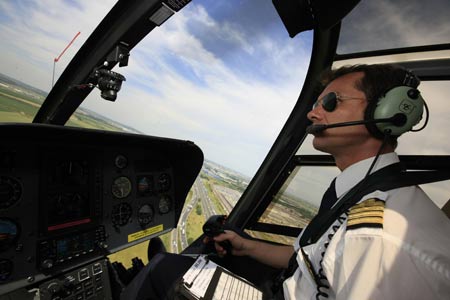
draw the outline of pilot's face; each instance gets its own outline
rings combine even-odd
[[[364,93],[356,88],[355,83],[365,75],[361,72],[356,72],[345,75],[336,79],[330,83],[319,96],[317,104],[307,115],[309,120],[316,124],[330,124],[353,121],[363,120],[365,110],[367,105],[367,101]],[[364,125],[358,125],[354,126],[350,126],[334,128],[329,128],[322,132],[314,135],[313,146],[318,150],[326,152],[335,156],[343,152],[348,153],[354,151],[362,151],[361,147],[364,147],[368,139],[373,139]],[[335,96],[336,104],[334,107],[324,99],[330,100],[331,96]]]

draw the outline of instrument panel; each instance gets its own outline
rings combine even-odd
[[[176,226],[187,194],[203,163],[202,151],[191,142],[137,135],[36,124],[14,125],[1,124],[0,133],[3,137],[0,152],[0,295],[20,287],[36,284],[59,274],[63,274],[123,249],[169,231]]]

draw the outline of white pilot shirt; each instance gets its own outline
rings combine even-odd
[[[341,221],[337,220],[316,243],[303,248],[317,273],[322,267],[328,281],[329,289],[321,288],[328,295],[328,299],[356,300],[423,299],[450,299],[450,221],[445,215],[419,187],[411,186],[391,190],[386,192],[376,191],[363,197],[358,203],[368,203],[372,197],[384,201],[382,228],[352,226],[346,215]],[[317,288],[314,280],[310,274],[299,250],[299,236],[294,245],[299,266],[292,277],[288,278],[283,285],[285,299],[299,299],[303,300],[316,299]],[[336,179],[336,193],[339,198],[364,177],[374,158],[370,158],[346,168]],[[388,153],[380,156],[373,171],[399,161],[398,156],[394,153]],[[339,226],[333,230],[334,224]],[[332,234],[331,240],[327,237]],[[324,257],[320,254],[325,251]]]

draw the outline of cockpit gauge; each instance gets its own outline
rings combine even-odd
[[[0,209],[5,209],[11,206],[17,202],[20,198],[22,194],[22,188],[20,182],[14,178],[7,176],[0,176]]]
[[[139,176],[137,179],[137,191],[140,196],[145,196],[151,194],[153,191],[153,177],[151,176]]]
[[[4,281],[8,280],[8,279],[12,273],[13,269],[13,264],[10,260],[6,259],[0,259],[0,282],[4,282]]]
[[[124,169],[128,164],[128,159],[123,155],[120,154],[116,156],[115,161],[115,166],[120,169]]]
[[[126,197],[130,194],[132,189],[132,185],[130,179],[124,176],[120,176],[113,181],[112,188],[111,190],[114,197],[121,199]]]
[[[172,202],[171,198],[167,195],[162,195],[159,200],[158,209],[159,207],[159,213],[161,214],[165,214],[169,212],[171,208],[172,204]]]
[[[0,252],[5,250],[9,248],[14,245],[17,240],[19,236],[19,229],[16,223],[9,219],[5,218],[0,218]]]
[[[87,181],[87,171],[86,167],[87,163],[82,161],[75,161],[69,160],[71,161],[64,161],[59,164],[56,169],[56,176],[55,180],[57,183],[61,183],[65,185],[84,185]]]
[[[170,187],[171,184],[170,175],[166,173],[162,173],[159,177],[158,180],[158,184],[160,192],[161,191],[167,191]]]
[[[153,207],[148,204],[144,204],[139,208],[138,215],[138,220],[140,225],[144,226],[148,224],[153,220],[154,216],[154,211]]]
[[[121,203],[116,205],[115,205],[112,210],[111,217],[113,225],[118,226],[122,226],[126,225],[129,221],[131,217],[132,213],[132,207],[127,203]]]

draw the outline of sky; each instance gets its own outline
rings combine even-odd
[[[194,0],[162,25],[151,32],[131,53],[128,67],[113,69],[126,77],[116,102],[101,100],[99,90],[94,90],[81,106],[150,135],[169,137],[193,141],[202,149],[206,158],[249,176],[255,173],[281,129],[298,97],[308,67],[312,40],[311,33],[307,33],[294,39],[290,38],[270,1],[224,1]],[[56,79],[96,25],[115,2],[108,0],[98,1],[76,0],[66,1],[46,0],[0,1],[0,38],[6,42],[1,45],[1,72],[46,91],[51,88],[53,61],[77,33],[82,32],[55,65]]]

